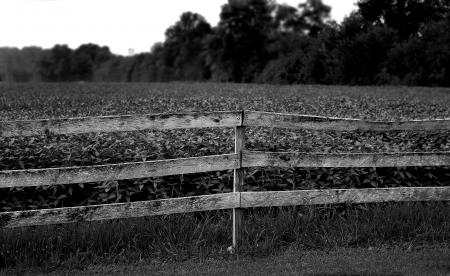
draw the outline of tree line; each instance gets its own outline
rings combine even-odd
[[[211,26],[200,13],[184,12],[175,24],[166,30],[164,42],[155,44],[149,52],[127,57],[112,54],[109,48],[87,43],[73,50],[66,45],[55,45],[51,50],[36,47],[14,48],[0,48],[0,80],[5,81],[48,81],[52,82],[67,81],[103,81],[139,82],[185,81],[252,82],[282,84],[328,84],[373,85],[391,84],[396,85],[450,86],[450,0],[359,0],[357,4],[358,9],[338,24],[330,18],[331,8],[319,0],[309,0],[296,6],[280,4],[270,0],[229,0],[222,8],[217,26]]]

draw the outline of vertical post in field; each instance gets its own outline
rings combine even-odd
[[[242,208],[233,208],[233,223],[232,244],[234,252],[237,253],[239,252],[239,248],[242,232]],[[235,127],[235,152],[239,154],[240,160],[240,165],[242,165],[242,151],[245,146],[245,126],[239,126]],[[242,191],[244,183],[244,168],[239,168],[234,170],[234,174],[233,193],[239,193]],[[244,111],[242,112],[241,122],[243,122]]]

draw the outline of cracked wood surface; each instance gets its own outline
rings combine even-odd
[[[187,197],[147,201],[86,206],[35,210],[25,211],[6,212],[0,213],[0,228],[7,228],[27,226],[69,223],[85,221],[92,221],[127,218],[170,214],[211,210],[228,209],[238,207],[239,203],[239,194],[235,193],[225,193],[221,194]]]
[[[365,203],[386,202],[393,201],[397,202],[406,201],[450,201],[450,187],[403,187],[399,188],[382,188],[360,189],[334,189],[312,190],[280,191],[258,192],[247,192],[241,193],[241,208],[259,207],[280,206],[307,205],[329,204],[350,203]]]
[[[68,118],[49,119],[37,120],[7,121],[0,121],[0,137],[26,136],[56,134],[75,134],[95,132],[109,132],[132,131],[151,129],[166,129],[189,128],[224,127],[233,127],[241,125],[241,111],[227,111],[225,112],[182,113],[135,115],[111,116]]]
[[[422,153],[306,153],[284,152],[269,152],[243,151],[242,166],[245,167],[310,167],[393,167],[416,166],[450,166],[450,152]]]
[[[274,127],[283,128],[293,128],[313,130],[324,130],[347,131],[361,130],[380,131],[406,130],[410,131],[441,130],[450,130],[450,118],[443,119],[423,120],[397,121],[372,121],[347,118],[341,118],[317,116],[308,115],[276,113],[249,111],[245,112],[244,125],[249,126]]]
[[[140,162],[78,167],[53,168],[45,169],[13,170],[0,171],[0,188],[36,186],[46,185],[67,184],[95,182],[114,180],[162,176],[193,173],[234,169],[239,167],[239,154],[225,154],[220,155],[186,158],[163,160]]]

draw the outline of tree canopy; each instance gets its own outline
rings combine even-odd
[[[150,52],[126,57],[112,54],[108,47],[88,43],[71,50],[67,45],[56,45],[50,49],[30,47],[19,50],[15,48],[0,48],[0,81],[203,81],[256,82],[289,84],[308,83],[366,85],[390,84],[450,86],[450,0],[359,0],[357,4],[358,9],[338,24],[330,18],[331,8],[319,0],[307,0],[295,6],[280,4],[272,0],[229,0],[221,7],[220,20],[216,26],[211,26],[202,15],[191,12],[184,12],[176,23],[166,29],[164,41],[153,46]]]

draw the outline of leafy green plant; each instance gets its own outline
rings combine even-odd
[[[160,84],[0,84],[0,120],[6,120],[147,113],[226,110],[242,109],[370,119],[375,120],[396,120],[450,117],[450,94],[448,89],[411,88],[393,87],[279,86],[202,83],[170,83]],[[230,128],[212,129],[191,129],[72,135],[51,135],[27,137],[0,138],[0,170],[10,170],[122,163],[229,153],[234,151],[234,131]],[[172,176],[157,178],[133,179],[108,182],[28,188],[0,189],[0,211],[47,208],[133,201],[228,192],[232,190],[233,171],[218,172]],[[450,147],[450,131],[422,132],[410,132],[393,131],[387,132],[349,132],[315,131],[252,127],[246,129],[246,148],[253,150],[272,151],[323,152],[329,153],[348,152],[403,152],[448,151]],[[359,168],[349,169],[327,168],[301,168],[291,169],[269,168],[253,168],[246,171],[245,190],[255,191],[330,188],[359,188],[439,185],[448,185],[448,168],[444,167],[418,168]]]

